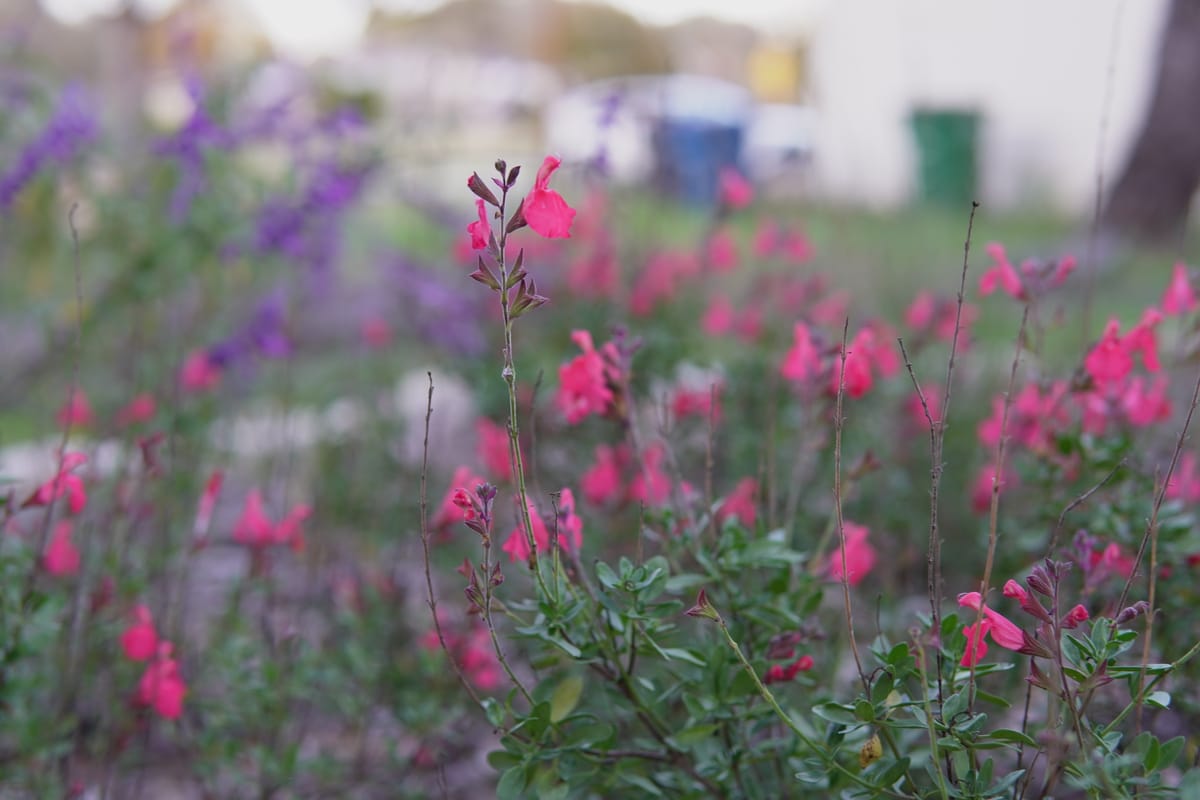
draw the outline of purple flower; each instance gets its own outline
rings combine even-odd
[[[98,136],[98,126],[87,96],[83,89],[75,84],[69,84],[61,93],[54,113],[39,135],[26,145],[5,173],[0,176],[0,208],[9,208],[17,195],[40,170],[51,164],[68,162]]]
[[[193,199],[205,190],[207,183],[205,166],[206,154],[214,150],[230,150],[235,144],[235,137],[211,117],[205,106],[203,88],[198,79],[188,80],[188,92],[193,104],[192,114],[183,126],[172,135],[159,142],[154,149],[160,155],[172,158],[178,166],[178,181],[172,194],[169,206],[170,218],[177,223],[185,219],[190,211]]]

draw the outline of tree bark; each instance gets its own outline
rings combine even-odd
[[[1200,0],[1172,0],[1161,39],[1158,71],[1150,105],[1140,133],[1122,173],[1113,188],[1102,216],[1102,228],[1145,241],[1167,241],[1179,236],[1185,228],[1193,196],[1200,185],[1200,129],[1195,112],[1200,96]]]

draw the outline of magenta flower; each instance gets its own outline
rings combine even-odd
[[[615,448],[607,445],[599,445],[596,449],[596,462],[581,477],[581,486],[584,497],[590,504],[599,506],[619,503],[623,498],[624,489],[622,477],[622,468],[629,458],[626,450],[622,447]]]
[[[71,514],[79,514],[87,504],[87,497],[82,478],[73,472],[88,461],[86,455],[76,452],[69,452],[63,455],[58,472],[55,477],[38,487],[23,504],[23,508],[46,506],[65,495],[68,500],[68,508]]]
[[[1022,300],[1026,299],[1025,290],[1017,272],[1009,260],[1003,247],[997,243],[991,243],[986,246],[986,252],[993,258],[994,264],[981,275],[979,283],[979,293],[984,296],[992,294],[997,288],[1001,288],[1015,299]]]
[[[116,423],[120,426],[136,425],[153,419],[156,413],[156,403],[153,395],[146,393],[139,393],[128,404],[119,411],[116,417]]]
[[[752,202],[754,194],[752,186],[739,171],[731,167],[726,167],[721,169],[718,180],[719,186],[719,195],[721,203],[733,209],[739,209],[744,208]]]
[[[819,372],[821,365],[821,360],[819,352],[813,342],[808,326],[802,322],[796,322],[794,328],[794,340],[792,348],[788,350],[781,368],[781,375],[789,380],[796,381],[803,381]]]
[[[1169,315],[1183,314],[1195,310],[1200,303],[1192,286],[1186,265],[1178,261],[1174,266],[1171,279],[1164,293],[1160,304],[1164,314]]]
[[[864,526],[848,521],[843,521],[843,531],[845,542],[845,560],[847,581],[852,585],[857,585],[869,574],[876,562],[876,552],[868,541],[869,530]],[[842,566],[842,557],[840,548],[829,556],[828,572],[831,578],[841,581],[843,575]]]
[[[510,534],[502,548],[509,556],[511,561],[527,561],[532,555],[524,525],[524,520],[522,516],[517,526]],[[532,528],[534,542],[539,553],[544,554],[550,549],[550,535],[545,523],[532,501],[528,501],[528,510]]]
[[[569,424],[576,424],[591,414],[604,415],[611,409],[615,397],[610,384],[615,368],[611,341],[598,351],[595,347],[590,332],[582,330],[572,331],[571,338],[584,352],[559,368],[560,387],[556,399]]]
[[[560,194],[548,188],[549,179],[561,164],[561,159],[551,155],[546,157],[537,174],[534,187],[523,201],[520,212],[530,227],[536,232],[545,238],[569,238],[571,225],[576,213],[565,201]],[[483,201],[476,201],[481,205]]]
[[[489,240],[490,228],[484,200],[476,199],[476,205],[478,216],[478,220],[470,223],[466,228],[471,238],[471,246],[473,250],[481,250],[487,248]]]
[[[721,503],[716,512],[716,517],[718,524],[723,524],[726,519],[736,518],[743,527],[753,529],[756,519],[756,504],[755,500],[758,488],[755,478],[743,478],[734,489]]]
[[[134,610],[135,621],[121,634],[120,641],[123,650],[127,658],[134,661],[146,661],[152,658],[158,649],[158,635],[149,609],[144,605],[137,605]]]
[[[1087,372],[1098,385],[1105,386],[1121,380],[1132,370],[1133,362],[1128,348],[1122,340],[1119,334],[1120,325],[1118,320],[1114,318],[1109,320],[1099,341],[1085,358],[1084,365]]]
[[[59,410],[56,419],[60,427],[89,427],[93,420],[93,413],[87,396],[81,389],[74,389],[71,394],[66,404]]]
[[[42,560],[43,567],[49,575],[57,577],[71,576],[77,574],[80,568],[80,553],[71,540],[72,526],[71,522],[67,520],[61,520],[55,525]]]
[[[477,444],[476,449],[477,455],[486,472],[500,481],[511,481],[512,475],[509,434],[506,427],[482,416],[476,423]]]
[[[182,714],[184,698],[188,687],[179,675],[178,663],[172,656],[172,644],[164,641],[160,644],[157,657],[147,667],[140,680],[134,700],[137,706],[151,708],[165,719],[176,719]]]
[[[963,629],[968,641],[966,651],[961,662],[961,666],[972,666],[985,656],[988,648],[984,637],[989,634],[993,641],[1000,646],[1013,651],[1020,651],[1025,645],[1025,635],[1020,627],[1007,618],[986,606],[982,606],[983,617],[978,626],[968,625]],[[959,605],[979,611],[982,604],[980,592],[969,592],[958,595]]]

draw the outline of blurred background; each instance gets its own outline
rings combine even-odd
[[[105,118],[127,126],[143,116],[165,130],[180,125],[189,113],[186,76],[245,69],[259,102],[268,105],[302,80],[316,80],[329,91],[355,97],[388,132],[387,153],[412,180],[425,184],[428,171],[453,176],[496,153],[558,152],[570,163],[604,156],[614,179],[655,184],[688,200],[703,201],[712,193],[707,163],[735,161],[756,180],[781,193],[879,208],[896,207],[919,199],[960,204],[974,197],[994,211],[1033,205],[1072,217],[1092,213],[1100,173],[1116,181],[1150,112],[1160,74],[1167,17],[1184,48],[1197,48],[1186,29],[1187,3],[1069,0],[1057,3],[989,1],[963,6],[921,0],[900,6],[875,0],[763,0],[744,4],[697,0],[591,3],[550,0],[132,0],[4,0],[0,18],[6,51],[33,54],[55,73],[83,80],[100,94]]]

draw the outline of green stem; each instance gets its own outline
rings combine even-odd
[[[886,787],[876,786],[842,765],[837,759],[822,748],[798,726],[791,716],[784,711],[770,690],[763,684],[756,671],[730,633],[723,619],[718,615],[716,620],[727,643],[755,684],[760,694],[781,720],[793,731],[803,744],[816,754],[833,770],[841,774],[857,785],[871,790],[875,796],[883,796],[908,799],[912,796],[897,792]]]

